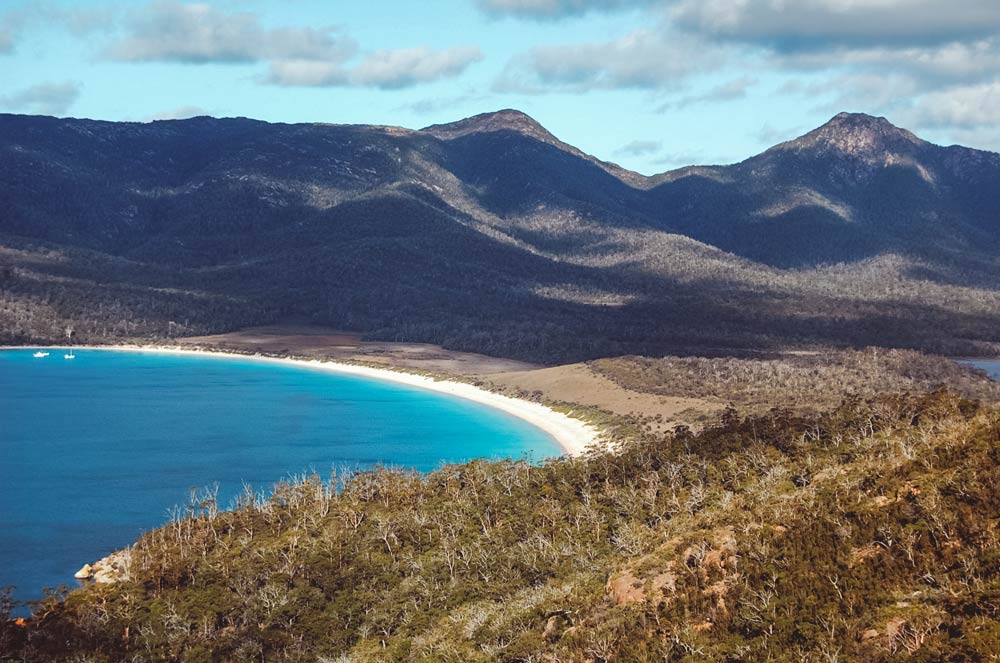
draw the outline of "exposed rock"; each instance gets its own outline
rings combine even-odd
[[[862,642],[865,642],[874,639],[878,638],[881,634],[877,629],[872,628],[866,630],[861,634],[860,638]]]
[[[117,551],[91,564],[85,564],[73,577],[82,580],[90,580],[96,583],[112,583],[127,580],[129,576],[130,550]]]
[[[605,589],[616,605],[625,605],[645,600],[646,596],[644,589],[644,582],[635,576],[632,570],[626,569],[619,575],[610,577]]]
[[[639,578],[632,569],[626,569],[616,575],[612,575],[609,579],[606,586],[606,592],[616,605],[625,605],[642,601],[657,602],[672,595],[676,590],[676,575],[670,571],[664,571],[650,578]],[[674,565],[670,563],[670,568]]]
[[[798,138],[775,147],[774,150],[813,150],[823,153],[838,153],[869,161],[890,162],[894,156],[898,161],[900,155],[906,155],[928,145],[909,131],[896,127],[883,117],[874,117],[860,113],[840,113],[822,126]]]

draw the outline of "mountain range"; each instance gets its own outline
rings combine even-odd
[[[71,326],[77,339],[93,341],[190,335],[285,321],[321,323],[383,339],[436,342],[451,347],[548,362],[624,354],[734,354],[821,345],[884,345],[947,353],[994,354],[1000,347],[1000,154],[931,144],[881,118],[843,112],[813,131],[731,166],[692,166],[648,177],[586,154],[561,141],[523,112],[505,110],[417,130],[386,126],[268,123],[242,118],[123,123],[0,114],[0,341],[56,341]]]

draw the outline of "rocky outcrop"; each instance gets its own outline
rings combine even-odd
[[[97,583],[112,583],[129,579],[129,570],[131,559],[131,551],[127,549],[117,551],[91,564],[86,564],[74,574],[75,579],[91,581]]]

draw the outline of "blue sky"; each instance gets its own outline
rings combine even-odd
[[[270,121],[393,124],[415,128],[508,107],[526,111],[562,139],[594,155],[649,174],[692,163],[729,163],[822,124],[841,109],[882,115],[932,141],[1000,150],[1000,3],[995,0],[657,0],[437,0],[427,3],[331,0],[153,0],[0,0],[0,111],[137,121],[202,114],[252,117]]]

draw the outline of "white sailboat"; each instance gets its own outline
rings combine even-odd
[[[75,354],[74,354],[72,349],[69,349],[67,353],[65,354],[64,355],[64,359],[71,360],[71,359],[75,359]]]

